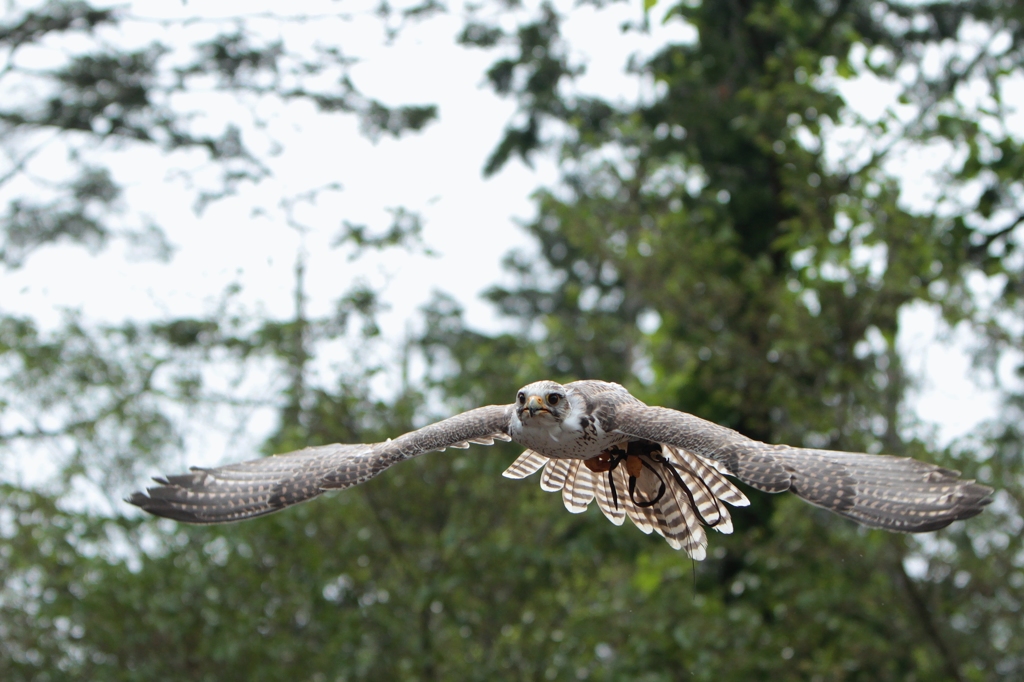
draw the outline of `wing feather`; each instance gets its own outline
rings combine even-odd
[[[566,483],[562,490],[563,496],[563,502],[567,510],[572,513],[583,513],[595,498],[595,487],[594,474],[583,464],[582,460],[574,460],[566,477]]]
[[[762,491],[776,493],[789,490],[811,503],[871,527],[908,532],[923,532],[945,527],[954,521],[974,516],[992,501],[992,488],[959,477],[959,473],[911,458],[809,449],[767,444],[747,438],[737,432],[688,414],[666,408],[627,403],[615,413],[614,428],[623,435],[669,445],[707,461],[712,461],[743,482]],[[701,479],[715,485],[701,472]],[[726,497],[738,498],[734,493],[726,492]]]
[[[705,532],[698,516],[690,502],[689,496],[673,481],[657,506],[657,517],[666,541],[675,549],[684,549],[691,558],[698,561],[705,559],[707,541]]]
[[[656,518],[653,506],[642,507],[634,503],[633,497],[642,502],[654,500],[658,496],[660,480],[648,468],[643,468],[636,480],[634,492],[631,496],[628,486],[628,475],[624,466],[618,466],[614,472],[619,504],[623,507],[627,515],[637,528],[646,534],[650,534],[657,528],[661,534],[660,525]]]
[[[683,463],[693,471],[708,487],[712,496],[735,507],[749,506],[750,501],[738,487],[727,478],[722,466],[714,460],[699,456],[682,449],[669,446],[664,447],[675,460]]]
[[[493,405],[474,409],[408,433],[386,443],[378,444],[380,455],[384,458],[399,461],[418,456],[431,451],[440,450],[450,447],[461,447],[476,440],[497,439],[508,440],[510,418],[513,405]]]
[[[346,488],[366,481],[399,462],[431,451],[467,447],[472,443],[488,444],[498,440],[509,441],[508,428],[512,406],[488,406],[469,411],[385,442],[374,444],[337,444],[305,448],[295,452],[212,468],[193,468],[191,473],[154,479],[161,485],[131,494],[127,501],[153,514],[191,523],[223,523],[261,516],[316,497],[326,490]]]
[[[551,459],[546,464],[540,480],[540,485],[542,489],[548,492],[553,492],[562,490],[570,467],[571,460],[565,459]]]
[[[532,450],[525,450],[502,474],[504,477],[512,479],[520,479],[528,477],[537,471],[545,465],[549,458]]]
[[[623,524],[625,517],[625,512],[620,502],[613,501],[608,474],[595,474],[596,485],[595,496],[599,507],[602,512],[614,525],[618,526]],[[618,493],[621,487],[616,480],[616,493]]]
[[[707,483],[698,472],[689,466],[684,464],[676,467],[676,471],[688,493],[688,501],[704,524],[715,527],[726,522],[728,512],[725,507],[712,493]]]
[[[191,523],[223,523],[258,517],[318,496],[328,487],[345,487],[366,481],[387,468],[372,446],[363,444],[343,445],[336,444],[309,448],[295,452],[214,468],[192,468],[191,473],[154,479],[160,486],[132,494],[127,501],[153,514]],[[346,484],[328,486],[324,483],[328,477],[345,478]]]

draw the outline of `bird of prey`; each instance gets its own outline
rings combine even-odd
[[[730,429],[677,410],[646,405],[618,384],[586,379],[563,385],[550,381],[537,381],[518,390],[514,404],[480,407],[381,443],[327,445],[216,468],[192,468],[191,473],[154,479],[161,485],[133,494],[126,500],[153,514],[191,523],[224,523],[261,516],[318,496],[325,491],[361,484],[399,462],[433,451],[511,440],[527,448],[502,475],[518,480],[543,469],[539,484],[545,491],[560,491],[566,508],[575,514],[585,511],[594,499],[609,521],[619,526],[627,516],[644,533],[658,532],[674,549],[683,549],[696,561],[706,557],[706,526],[727,534],[733,529],[728,506],[748,506],[748,499],[728,476],[768,493],[793,492],[804,500],[870,527],[905,532],[927,532],[976,515],[990,502],[993,489],[959,477],[959,473],[911,458],[812,449],[762,443]]]

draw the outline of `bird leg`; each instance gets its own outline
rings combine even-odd
[[[622,459],[626,457],[629,444],[627,440],[623,442],[616,444],[607,450],[592,458],[586,459],[583,462],[588,469],[596,473],[603,473],[607,472],[611,495],[614,506],[618,508],[617,492],[615,487],[613,471]]]
[[[602,473],[610,471],[612,468],[612,457],[610,453],[606,452],[602,452],[598,456],[583,460],[583,464],[591,471],[597,473]]]
[[[624,462],[628,477],[628,489],[633,503],[640,507],[649,507],[660,501],[666,490],[665,480],[654,467],[643,459],[642,455],[650,456],[662,449],[660,444],[644,441],[623,441],[594,457],[583,461],[584,465],[590,470],[596,473],[607,473],[611,495],[614,505],[618,508],[618,496],[612,472],[620,462]],[[635,494],[637,480],[645,467],[649,468],[660,481],[659,490],[654,499],[647,501],[637,501]]]
[[[613,470],[618,463],[626,455],[629,445],[628,440],[614,445],[612,447],[596,456],[582,461],[586,467],[596,473],[604,473]]]
[[[653,455],[661,452],[661,445],[648,441],[632,441],[627,444],[627,453],[624,461],[626,470],[629,476],[628,483],[630,495],[634,503],[642,507],[651,506],[661,499],[666,489],[666,484],[664,479],[650,463]],[[635,494],[637,481],[645,466],[660,480],[660,489],[654,499],[644,503],[637,501]]]

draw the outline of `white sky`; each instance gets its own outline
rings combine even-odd
[[[129,210],[154,217],[178,249],[169,264],[128,259],[120,245],[90,258],[79,248],[55,247],[36,252],[22,269],[6,273],[0,281],[0,304],[6,312],[30,314],[45,325],[56,324],[64,307],[78,309],[91,321],[112,321],[210,313],[227,285],[241,283],[245,304],[283,319],[292,312],[293,267],[300,248],[308,252],[307,279],[312,314],[321,314],[358,277],[380,288],[391,309],[382,319],[385,335],[397,341],[434,288],[455,295],[465,308],[471,325],[493,330],[499,321],[479,294],[502,278],[500,261],[512,248],[534,248],[516,221],[533,215],[531,192],[558,179],[553,161],[539,158],[535,170],[514,161],[495,177],[484,181],[480,171],[514,110],[510,102],[497,100],[484,85],[484,72],[496,55],[454,45],[463,20],[457,15],[439,16],[405,30],[395,45],[385,46],[371,0],[351,3],[289,3],[312,15],[348,7],[355,17],[336,28],[338,45],[363,60],[351,73],[360,90],[389,104],[438,103],[441,118],[421,133],[372,144],[359,135],[353,117],[316,115],[308,105],[292,105],[273,112],[270,132],[284,143],[284,152],[271,160],[275,177],[212,206],[198,217],[191,210],[194,192],[169,176],[167,161],[152,150],[110,152],[116,179],[125,183]],[[970,340],[961,333],[951,345],[936,342],[943,331],[934,314],[921,306],[907,312],[899,343],[923,387],[910,400],[921,421],[936,425],[939,443],[969,432],[980,421],[994,416],[998,405],[995,392],[974,386],[966,346]],[[564,30],[576,58],[588,64],[588,73],[576,87],[630,101],[649,93],[649,85],[622,71],[628,54],[648,54],[669,40],[684,40],[694,35],[685,26],[655,24],[652,36],[621,35],[620,22],[639,18],[639,1],[596,12],[588,8],[574,8]],[[397,206],[421,212],[425,220],[424,242],[437,256],[397,251],[353,263],[329,244],[344,219],[382,229],[388,224],[384,208]],[[252,15],[279,2],[157,3],[140,1],[132,5],[135,15],[184,17],[206,11]],[[285,226],[278,200],[334,181],[344,188],[299,213],[313,229],[303,237]],[[131,34],[108,37],[145,42],[149,30],[169,41],[177,34],[143,24],[128,24]],[[60,168],[64,155],[56,144],[40,167]],[[198,463],[222,460],[223,445],[211,444]],[[208,113],[212,124],[233,112],[211,108]],[[253,205],[265,207],[267,216],[252,216]],[[862,100],[877,104],[877,90]],[[191,161],[176,158],[177,168]]]

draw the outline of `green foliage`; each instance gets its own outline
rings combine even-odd
[[[458,40],[476,48],[507,48],[486,75],[496,93],[514,98],[518,111],[487,162],[485,173],[553,146],[565,163],[562,185],[537,192],[538,217],[528,225],[540,257],[511,253],[506,261],[515,283],[487,295],[512,324],[493,336],[466,327],[456,301],[440,293],[424,313],[424,333],[405,347],[406,362],[421,354],[428,366],[424,386],[404,375],[397,396],[383,401],[370,388],[379,368],[362,363],[378,337],[376,292],[356,285],[324,319],[307,316],[300,264],[292,319],[257,319],[225,302],[215,316],[95,329],[71,315],[61,330],[43,334],[29,318],[0,318],[0,446],[70,442],[73,454],[60,461],[66,487],[45,491],[9,484],[0,489],[0,676],[4,679],[296,679],[1011,680],[1024,670],[1020,396],[1009,396],[1002,423],[942,453],[904,437],[906,379],[895,345],[901,310],[914,301],[940,306],[950,321],[966,321],[987,334],[983,358],[992,363],[1020,344],[1020,142],[1002,124],[1006,111],[996,89],[990,109],[969,106],[956,89],[969,81],[999,87],[1022,72],[1016,7],[989,2],[912,4],[791,0],[741,4],[680,2],[665,15],[697,28],[696,42],[668,46],[633,68],[658,85],[651,100],[632,105],[573,95],[567,84],[577,75],[556,9],[547,5],[508,32],[473,15]],[[83,512],[61,493],[85,479],[104,490],[126,492],[180,439],[178,411],[229,404],[238,396],[211,385],[210,375],[265,366],[286,382],[253,402],[277,407],[281,420],[266,449],[281,452],[316,443],[377,441],[457,409],[508,401],[516,387],[539,377],[619,380],[649,402],[685,409],[765,440],[913,455],[957,467],[1001,490],[985,514],[922,540],[867,531],[789,497],[752,494],[752,507],[735,511],[736,534],[712,536],[708,561],[691,565],[658,539],[606,523],[595,508],[575,517],[533,483],[500,478],[517,449],[502,445],[410,461],[364,486],[236,527],[200,527]],[[202,43],[170,87],[161,46],[123,54],[99,47],[40,77],[64,86],[41,106],[0,105],[7,135],[40,129],[202,150],[235,180],[257,180],[266,169],[238,130],[199,136],[162,99],[212,76],[226,91],[310,100],[323,111],[356,112],[370,135],[418,129],[435,115],[430,106],[390,110],[354,91],[340,49],[326,47],[313,60],[239,30]],[[12,203],[3,231],[3,264],[14,267],[37,248],[62,239],[102,246],[119,190],[102,169],[91,166],[47,204]],[[934,210],[908,209],[887,163],[904,145],[935,142],[955,146],[963,163],[946,167]],[[51,3],[0,26],[0,43],[12,51],[48,35],[89,33],[123,18],[79,3]],[[913,115],[861,121],[832,83],[869,72],[888,79],[899,72]],[[396,208],[393,225],[381,234],[348,222],[337,239],[360,251],[418,244],[419,218]],[[958,37],[967,25],[1010,36],[1008,47],[919,69],[940,40]],[[310,367],[330,342],[351,345],[353,361],[335,383],[314,380]],[[837,160],[826,149],[839,124],[864,132],[865,148]],[[988,306],[967,282],[981,275],[1006,283]],[[399,13],[401,21],[432,15],[440,6],[429,3]],[[340,76],[341,89],[314,89],[325,74]]]

